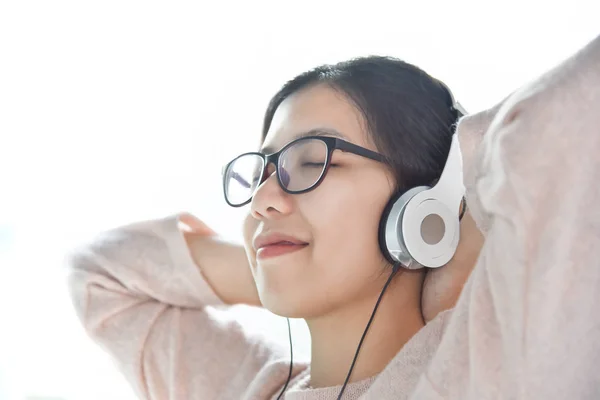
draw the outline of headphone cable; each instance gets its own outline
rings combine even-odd
[[[464,216],[467,210],[467,203],[465,198],[463,197],[462,201],[461,199],[461,204],[462,208],[460,212],[459,218],[459,222],[463,220],[462,219]]]
[[[384,294],[392,279],[399,269],[401,263],[396,263],[393,267],[392,271],[379,296],[369,320],[363,333],[356,351],[351,365],[337,399],[341,400],[342,396],[349,381],[350,377],[355,365],[361,348],[367,333],[370,327],[380,303]],[[291,380],[293,365],[293,349],[291,329],[289,318],[286,318],[288,327],[288,332],[290,348],[290,360],[288,376],[285,384],[277,398],[277,400],[281,399]]]
[[[362,345],[378,308],[384,293],[391,282],[392,279],[395,275],[399,269],[401,263],[396,263],[393,267],[392,271],[380,294],[372,313],[361,338],[358,346],[353,360],[350,368],[347,375],[344,383],[338,396],[337,400],[341,400],[343,394],[347,385],[356,362]]]
[[[292,341],[291,328],[289,318],[286,318],[287,322],[290,348],[290,360],[288,376],[285,384],[277,398],[277,400],[281,399],[290,382],[292,374],[293,362],[293,346]]]

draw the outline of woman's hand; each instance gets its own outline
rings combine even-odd
[[[421,304],[423,317],[425,322],[429,322],[441,312],[450,309],[454,307],[462,291],[462,289],[476,264],[484,241],[484,237],[478,228],[469,211],[467,211],[464,216],[461,222],[461,237],[465,239],[460,245],[455,255],[448,264],[440,268],[433,269],[429,269],[425,277],[421,298]]]
[[[183,234],[193,260],[206,280],[218,296],[227,304],[245,304],[257,306],[261,305],[245,251],[243,247],[238,244],[231,243],[218,238],[217,233],[196,217],[188,213],[180,213],[179,218],[179,228]]]

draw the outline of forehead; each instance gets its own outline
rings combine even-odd
[[[326,85],[317,85],[300,90],[284,100],[276,110],[267,135],[263,144],[263,148],[268,148],[276,151],[286,144],[307,132],[315,130],[336,131],[343,135],[344,139],[361,146],[371,148],[365,128],[364,118],[353,103],[340,92]]]

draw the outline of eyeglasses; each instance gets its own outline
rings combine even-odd
[[[337,149],[362,156],[382,163],[386,159],[380,154],[339,138],[323,136],[307,136],[290,142],[279,151],[268,155],[256,152],[245,153],[230,161],[223,169],[223,184],[225,200],[231,207],[240,207],[249,203],[260,185],[268,178],[267,171],[268,164],[273,163],[276,167],[276,174],[279,185],[286,193],[299,194],[313,190],[322,182],[329,168],[333,151]]]

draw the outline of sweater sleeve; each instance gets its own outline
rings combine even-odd
[[[256,380],[268,370],[273,381],[259,385],[270,395],[285,382],[287,350],[281,349],[259,334],[251,333],[231,316],[230,307],[224,305],[205,281],[190,255],[184,239],[177,226],[177,215],[163,219],[141,222],[105,232],[69,253],[67,263],[70,271],[69,286],[76,312],[88,334],[111,355],[140,398],[147,399],[242,399],[249,388],[257,386]]]
[[[412,398],[419,399],[600,399],[600,373],[596,370],[600,359],[600,267],[600,86],[600,36],[581,51],[536,81],[511,95],[498,109],[484,135],[474,163],[477,173],[465,172],[465,178],[472,177],[473,181],[464,184],[473,191],[469,199],[479,218],[479,225],[486,228],[485,242],[478,262],[462,292],[439,348]],[[470,123],[468,118],[459,125],[459,135],[470,140]]]

